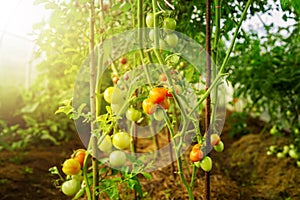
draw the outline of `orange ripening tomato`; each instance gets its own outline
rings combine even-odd
[[[72,158],[71,158],[69,159],[68,159],[64,161],[62,171],[67,175],[75,175],[80,171],[81,167],[80,162]]]
[[[203,157],[203,152],[201,150],[197,149],[192,149],[192,151],[190,153],[190,159],[192,162],[196,162],[200,161]]]
[[[142,104],[142,107],[145,113],[149,115],[151,115],[156,111],[157,107],[149,98],[148,98],[144,100]]]
[[[149,98],[154,104],[158,104],[162,102],[163,102],[166,97],[168,90],[166,88],[162,87],[155,87],[157,88],[152,88],[149,94]]]
[[[82,167],[84,163],[85,155],[85,150],[81,149],[79,150],[75,153],[75,154],[73,158],[79,162],[81,166]]]
[[[159,104],[162,108],[166,110],[170,108],[170,100],[167,98],[165,98],[164,101]]]

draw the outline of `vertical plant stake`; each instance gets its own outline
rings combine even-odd
[[[210,58],[211,52],[211,29],[210,25],[211,21],[211,2],[210,0],[206,0],[206,89],[207,91],[210,86],[211,80],[211,56]],[[210,126],[210,122],[211,108],[210,103],[211,105],[211,99],[209,94],[206,99],[206,111],[205,115],[206,119],[205,127],[205,131],[207,135],[206,140],[206,151],[208,152],[209,151],[211,146],[210,142],[210,138],[211,132],[209,128]],[[205,199],[208,200],[210,199],[210,172],[206,170],[205,175]],[[206,154],[209,155],[208,153]]]

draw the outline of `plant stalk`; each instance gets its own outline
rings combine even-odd
[[[91,122],[91,132],[92,152],[92,156],[93,178],[93,187],[92,198],[93,200],[97,200],[98,198],[98,194],[96,190],[98,186],[98,182],[99,178],[98,173],[98,160],[96,159],[97,155],[97,138],[94,134],[94,130],[97,128],[95,123],[96,119],[96,110],[95,91],[96,93],[95,81],[96,71],[94,50],[95,42],[94,34],[95,18],[95,9],[94,0],[91,0],[90,3],[91,4],[90,11],[90,43],[89,47],[90,53],[90,100]]]

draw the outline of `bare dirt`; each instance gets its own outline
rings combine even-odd
[[[279,138],[275,140],[268,133],[260,134],[263,125],[258,119],[250,119],[248,123],[250,134],[237,138],[230,138],[228,134],[231,126],[227,123],[222,134],[222,139],[225,145],[225,149],[223,153],[212,152],[213,165],[213,169],[211,173],[211,199],[230,200],[279,200],[283,199],[300,200],[300,168],[295,167],[295,162],[289,158],[279,159],[273,156],[266,156],[267,147],[273,144],[283,144],[287,143],[287,138]],[[82,148],[83,145],[75,133],[69,142],[56,146],[49,143],[42,143],[34,145],[23,151],[15,152],[11,152],[4,150],[0,152],[0,199],[5,200],[30,200],[43,199],[47,200],[60,199],[70,199],[63,195],[53,184],[53,180],[58,177],[53,177],[48,170],[54,166],[60,166],[63,161],[71,155],[74,149]],[[143,190],[147,195],[146,199],[188,199],[187,192],[181,183],[178,175],[173,175],[172,167],[169,166],[151,173],[152,177],[151,181],[140,176],[140,181],[143,187]],[[195,184],[194,193],[196,199],[204,199],[204,174],[200,169],[197,174],[197,179]],[[125,199],[134,199],[134,195],[130,195],[132,196]]]

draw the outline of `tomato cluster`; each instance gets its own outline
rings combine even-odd
[[[62,171],[67,175],[67,179],[66,181],[62,183],[61,188],[62,192],[66,195],[69,196],[73,196],[77,193],[78,193],[81,187],[81,181],[83,180],[81,167],[82,168],[83,167],[86,154],[85,150],[81,149],[79,149],[72,154],[71,158],[66,159],[63,164],[62,167]]]
[[[130,145],[131,141],[131,137],[128,133],[123,131],[119,131],[111,136],[107,135],[103,138],[103,140],[99,142],[98,147],[101,151],[105,153],[109,153],[109,162],[111,167],[118,168],[122,166],[123,166],[126,161],[126,154],[122,151],[120,150],[128,149]]]
[[[195,144],[192,149],[190,153],[190,159],[195,165],[195,166],[200,168],[207,172],[211,170],[212,168],[212,161],[210,157],[208,156],[204,156],[204,154],[202,150],[201,149],[202,145],[200,144]],[[213,146],[214,150],[218,152],[222,152],[224,149],[224,145],[219,135],[215,133],[212,133],[210,137],[211,145]]]
[[[177,24],[175,19],[170,17],[168,17],[164,19],[162,23],[162,27],[164,31],[165,34],[163,35],[164,39],[159,39],[159,44],[161,49],[165,49],[166,48],[166,44],[170,46],[168,47],[175,48],[177,45],[179,40],[177,34],[173,32],[176,28],[176,24]],[[147,27],[152,28],[154,27],[154,14],[152,13],[148,13],[146,17],[146,23]],[[151,30],[149,32],[149,38],[152,42],[154,39],[154,32],[155,31]]]
[[[169,109],[170,105],[170,101],[168,98],[168,97],[172,97],[172,95],[173,94],[169,93],[168,89],[167,89],[163,87],[155,87],[150,90],[149,97],[144,100],[142,104],[143,109],[146,114],[150,115],[154,114],[159,107],[165,110]]]

